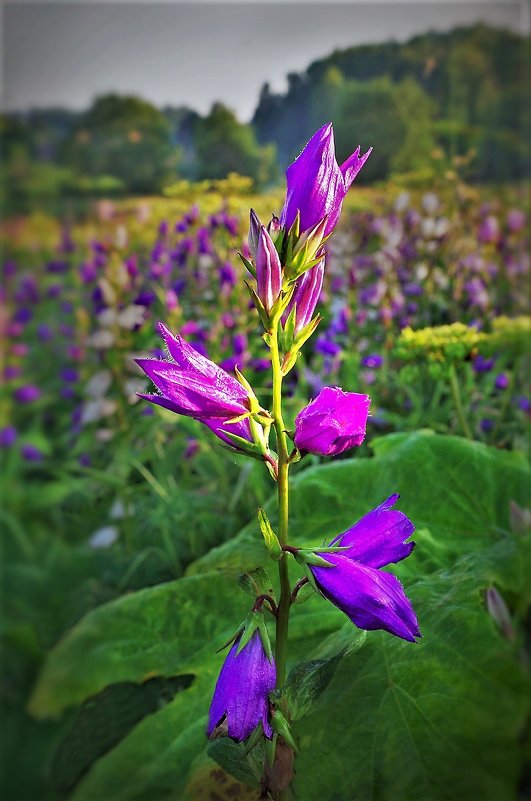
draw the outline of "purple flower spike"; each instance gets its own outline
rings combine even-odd
[[[282,225],[289,229],[300,211],[300,230],[304,231],[314,226],[327,216],[325,236],[333,230],[340,216],[343,201],[349,188],[371,153],[372,147],[364,155],[360,157],[360,147],[339,167],[336,160],[332,123],[328,123],[315,133],[299,156],[287,169],[287,195],[280,219]]]
[[[276,668],[274,662],[270,663],[264,651],[259,632],[255,631],[248,643],[237,653],[240,637],[237,638],[227,656],[218,678],[210,709],[207,733],[209,738],[218,725],[226,723],[229,737],[238,742],[245,740],[261,721],[265,736],[271,740],[273,732],[268,719],[269,706],[268,695],[275,687],[276,677]]]
[[[346,392],[337,387],[325,387],[313,401],[300,412],[295,421],[295,445],[299,450],[325,456],[335,456],[350,448],[360,445],[364,439],[370,403],[369,395]]]
[[[292,299],[286,311],[283,316],[283,322],[285,322],[294,305],[296,305],[296,316],[294,333],[297,334],[311,321],[322,290],[325,262],[324,258],[312,268],[306,271],[297,282],[296,288]]]
[[[11,448],[16,441],[18,436],[17,431],[13,426],[6,426],[0,430],[0,448]]]
[[[394,635],[411,642],[421,636],[414,611],[397,578],[391,574],[380,572],[379,568],[406,558],[414,548],[415,542],[406,542],[414,530],[414,525],[401,511],[391,509],[399,497],[396,493],[365,516],[352,527],[332,540],[331,545],[349,546],[349,550],[339,553],[324,553],[320,555],[333,567],[310,566],[318,588],[327,599],[340,609],[361,629],[370,630],[382,629]]]
[[[175,336],[160,322],[159,328],[168,349],[170,360],[156,359],[136,359],[137,363],[156,386],[161,394],[139,394],[142,398],[176,413],[194,418],[203,423],[225,442],[232,444],[226,433],[231,433],[253,442],[248,419],[233,424],[224,421],[248,413],[248,395],[240,383],[217,365],[202,355],[179,335]]]
[[[279,296],[282,285],[282,270],[278,253],[274,244],[265,227],[261,226],[259,235],[256,256],[257,293],[267,312],[270,311],[273,305]]]
[[[33,385],[24,385],[16,390],[14,394],[16,401],[24,404],[33,402],[39,399],[41,395],[41,390],[37,386]]]

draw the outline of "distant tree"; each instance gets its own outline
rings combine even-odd
[[[195,126],[195,143],[198,162],[199,179],[222,179],[232,172],[251,177],[257,184],[265,184],[275,177],[276,163],[274,146],[260,146],[250,125],[239,122],[233,112],[220,103],[215,103],[207,116],[198,120]]]
[[[171,141],[171,126],[163,113],[151,104],[136,97],[111,94],[97,99],[87,113],[83,115],[75,131],[65,144],[64,153],[65,161],[78,172],[91,177],[112,176],[118,178],[131,191],[144,193],[158,191],[165,180],[174,176],[178,158],[178,151]]]

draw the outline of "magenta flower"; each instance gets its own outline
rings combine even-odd
[[[247,392],[238,381],[195,349],[180,336],[175,336],[160,322],[159,328],[168,349],[170,360],[156,359],[137,359],[136,361],[159,390],[160,394],[140,394],[139,396],[170,411],[197,419],[209,428],[221,439],[229,444],[234,445],[226,433],[234,434],[252,442],[248,418],[231,424],[225,421],[249,413]]]
[[[245,740],[261,721],[265,736],[271,739],[273,732],[268,719],[269,707],[268,694],[275,688],[276,672],[274,661],[269,661],[263,647],[259,632],[255,631],[248,643],[237,653],[241,637],[237,638],[229,651],[218,678],[210,708],[207,733],[210,738],[216,727],[226,722],[229,737],[238,742]]]
[[[414,524],[401,512],[391,508],[399,498],[399,494],[394,494],[366,515],[352,527],[332,540],[331,545],[348,546],[348,551],[320,554],[332,567],[309,566],[318,588],[323,595],[346,614],[357,627],[367,630],[381,629],[413,643],[420,634],[417,619],[411,604],[405,594],[401,584],[396,577],[378,569],[392,563],[396,563],[406,558],[414,548],[415,542],[405,542],[414,532]]]
[[[346,392],[337,387],[324,387],[314,400],[299,413],[295,421],[295,445],[299,450],[325,456],[335,456],[350,448],[360,445],[364,439],[370,403],[369,395]]]
[[[315,133],[299,156],[287,169],[287,195],[280,219],[281,224],[289,229],[300,211],[300,230],[304,231],[316,225],[326,216],[328,217],[325,229],[325,237],[333,230],[340,216],[343,201],[349,188],[371,153],[372,147],[361,157],[359,148],[339,167],[336,160],[332,123],[328,123]]]
[[[269,312],[275,302],[279,297],[282,286],[282,270],[278,253],[274,244],[265,227],[261,226],[259,233],[256,254],[256,265],[257,293],[265,309]]]
[[[294,334],[297,335],[311,320],[320,297],[322,288],[324,275],[325,259],[323,258],[312,268],[308,270],[298,279],[293,297],[286,311],[283,316],[283,322],[285,323],[293,307],[296,306],[295,319],[295,325]]]

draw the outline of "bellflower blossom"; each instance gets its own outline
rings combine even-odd
[[[300,412],[295,421],[295,430],[294,443],[299,450],[325,456],[335,456],[350,448],[360,445],[364,439],[370,401],[369,395],[346,392],[337,387],[325,387],[313,401]]]
[[[300,230],[304,231],[314,226],[327,216],[327,220],[324,235],[330,234],[340,217],[343,201],[352,183],[370,155],[372,148],[360,157],[360,146],[340,167],[336,162],[333,129],[331,122],[318,130],[312,137],[296,160],[286,170],[287,186],[287,195],[280,219],[282,225],[289,229],[300,211]]]
[[[208,427],[222,440],[232,445],[225,432],[231,433],[250,441],[252,440],[248,418],[231,424],[225,421],[249,413],[247,392],[238,381],[217,365],[202,355],[179,335],[175,336],[160,322],[159,328],[168,349],[170,360],[136,358],[137,363],[159,390],[161,395],[139,393],[139,396],[170,411],[197,419]]]
[[[349,548],[345,551],[320,554],[332,567],[309,565],[317,586],[323,595],[346,614],[358,628],[369,630],[382,629],[396,636],[411,642],[421,636],[415,613],[397,577],[378,569],[392,563],[396,563],[406,558],[414,548],[415,542],[405,542],[414,532],[414,525],[401,511],[391,509],[400,496],[395,493],[366,515],[348,530],[334,538],[330,544]]]
[[[227,656],[217,681],[210,709],[207,733],[210,738],[215,728],[226,722],[228,730],[228,736],[237,742],[245,740],[261,721],[265,736],[271,740],[273,732],[268,720],[269,708],[268,694],[275,689],[276,669],[274,661],[270,662],[264,650],[259,632],[255,631],[248,643],[238,652],[241,636],[236,639]]]

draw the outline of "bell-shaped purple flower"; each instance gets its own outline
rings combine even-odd
[[[261,226],[258,238],[258,243],[256,253],[256,265],[257,293],[266,311],[270,311],[273,305],[280,295],[282,284],[282,269],[276,248],[269,234],[264,226]]]
[[[300,230],[304,231],[314,226],[327,216],[325,236],[333,230],[340,216],[343,201],[350,186],[370,155],[372,148],[360,157],[360,147],[339,167],[336,160],[334,138],[332,124],[328,123],[315,133],[299,156],[287,169],[287,195],[280,219],[283,226],[289,229],[300,211]]]
[[[284,324],[292,309],[296,305],[294,334],[296,335],[311,321],[322,290],[324,275],[325,259],[323,258],[312,268],[308,270],[298,279],[293,297],[283,317]]]
[[[367,630],[381,629],[413,643],[420,634],[416,615],[397,577],[378,569],[392,563],[396,563],[407,557],[414,548],[415,542],[405,542],[414,532],[414,525],[401,511],[391,509],[400,496],[394,494],[342,534],[338,535],[329,545],[348,547],[347,551],[320,554],[332,567],[309,565],[317,586],[323,595],[346,614],[357,627]]]
[[[364,439],[370,403],[369,395],[346,392],[337,387],[324,387],[314,400],[299,413],[295,421],[295,430],[294,443],[299,450],[325,456],[335,456],[350,448],[360,445]]]
[[[248,413],[248,394],[242,385],[233,377],[200,353],[180,336],[175,336],[160,322],[159,328],[168,349],[170,360],[154,359],[136,359],[137,363],[160,391],[160,394],[140,394],[140,397],[177,413],[197,419],[209,428],[221,439],[229,444],[234,444],[224,433],[234,434],[252,442],[250,427],[247,419],[233,423],[224,422],[231,419]]]
[[[217,681],[210,709],[207,733],[210,737],[215,728],[226,722],[229,737],[238,742],[245,740],[252,732],[258,724],[262,723],[264,733],[270,740],[273,732],[268,719],[269,713],[268,694],[275,688],[276,672],[274,661],[270,662],[264,650],[259,632],[255,631],[248,643],[237,653],[241,636],[235,640],[226,658]]]

